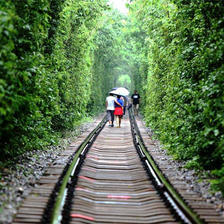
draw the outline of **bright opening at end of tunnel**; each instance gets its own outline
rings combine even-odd
[[[128,13],[128,7],[127,9],[126,4],[129,2],[126,0],[109,0],[109,2],[114,8],[118,9],[121,13],[126,14]]]

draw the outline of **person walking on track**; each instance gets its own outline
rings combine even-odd
[[[113,96],[114,95],[110,93],[108,97],[106,99],[106,105],[107,115],[107,119],[109,122],[109,126],[112,127],[114,126],[114,118],[115,102],[116,98]]]
[[[123,100],[123,115],[125,115],[127,106],[128,104],[128,100],[127,96],[124,96],[120,98]]]
[[[134,92],[135,93],[131,95],[133,96],[131,96],[134,109],[134,114],[138,116],[138,112],[140,100],[140,96],[137,91],[136,89]]]
[[[118,95],[116,100],[115,101],[115,108],[114,115],[116,116],[117,126],[119,129],[121,126],[121,119],[123,115],[123,104],[124,104],[123,100],[122,100],[120,95]]]

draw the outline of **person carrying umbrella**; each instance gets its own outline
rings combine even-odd
[[[124,87],[120,87],[118,88],[113,88],[111,92],[109,92],[115,95],[126,96],[130,95],[129,94],[129,91],[125,88]]]
[[[117,126],[118,124],[117,128],[120,128],[121,126],[121,119],[123,115],[123,108],[124,102],[122,100],[120,95],[117,95],[117,99],[115,101],[115,108],[114,115],[116,116]]]

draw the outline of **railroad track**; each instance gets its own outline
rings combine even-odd
[[[122,124],[122,128],[116,128],[104,127],[106,122],[105,118],[101,121],[93,131],[83,136],[71,145],[70,149],[64,153],[64,160],[68,161],[67,165],[59,164],[52,166],[20,208],[15,218],[13,223],[96,223],[224,223],[220,216],[209,205],[201,203],[201,199],[192,194],[188,195],[184,190],[183,186],[172,185],[170,181],[164,176],[162,171],[158,167],[155,160],[148,152],[147,143],[145,146],[144,139],[148,137],[144,132],[142,137],[132,113],[130,113],[130,123],[128,119],[123,119]],[[81,143],[79,147],[77,145]]]

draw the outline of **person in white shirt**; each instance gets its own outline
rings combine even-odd
[[[116,100],[117,99],[113,96],[114,95],[110,93],[108,97],[106,99],[106,105],[107,115],[107,119],[109,122],[109,126],[112,127],[114,126],[114,113],[115,107],[114,103]]]

